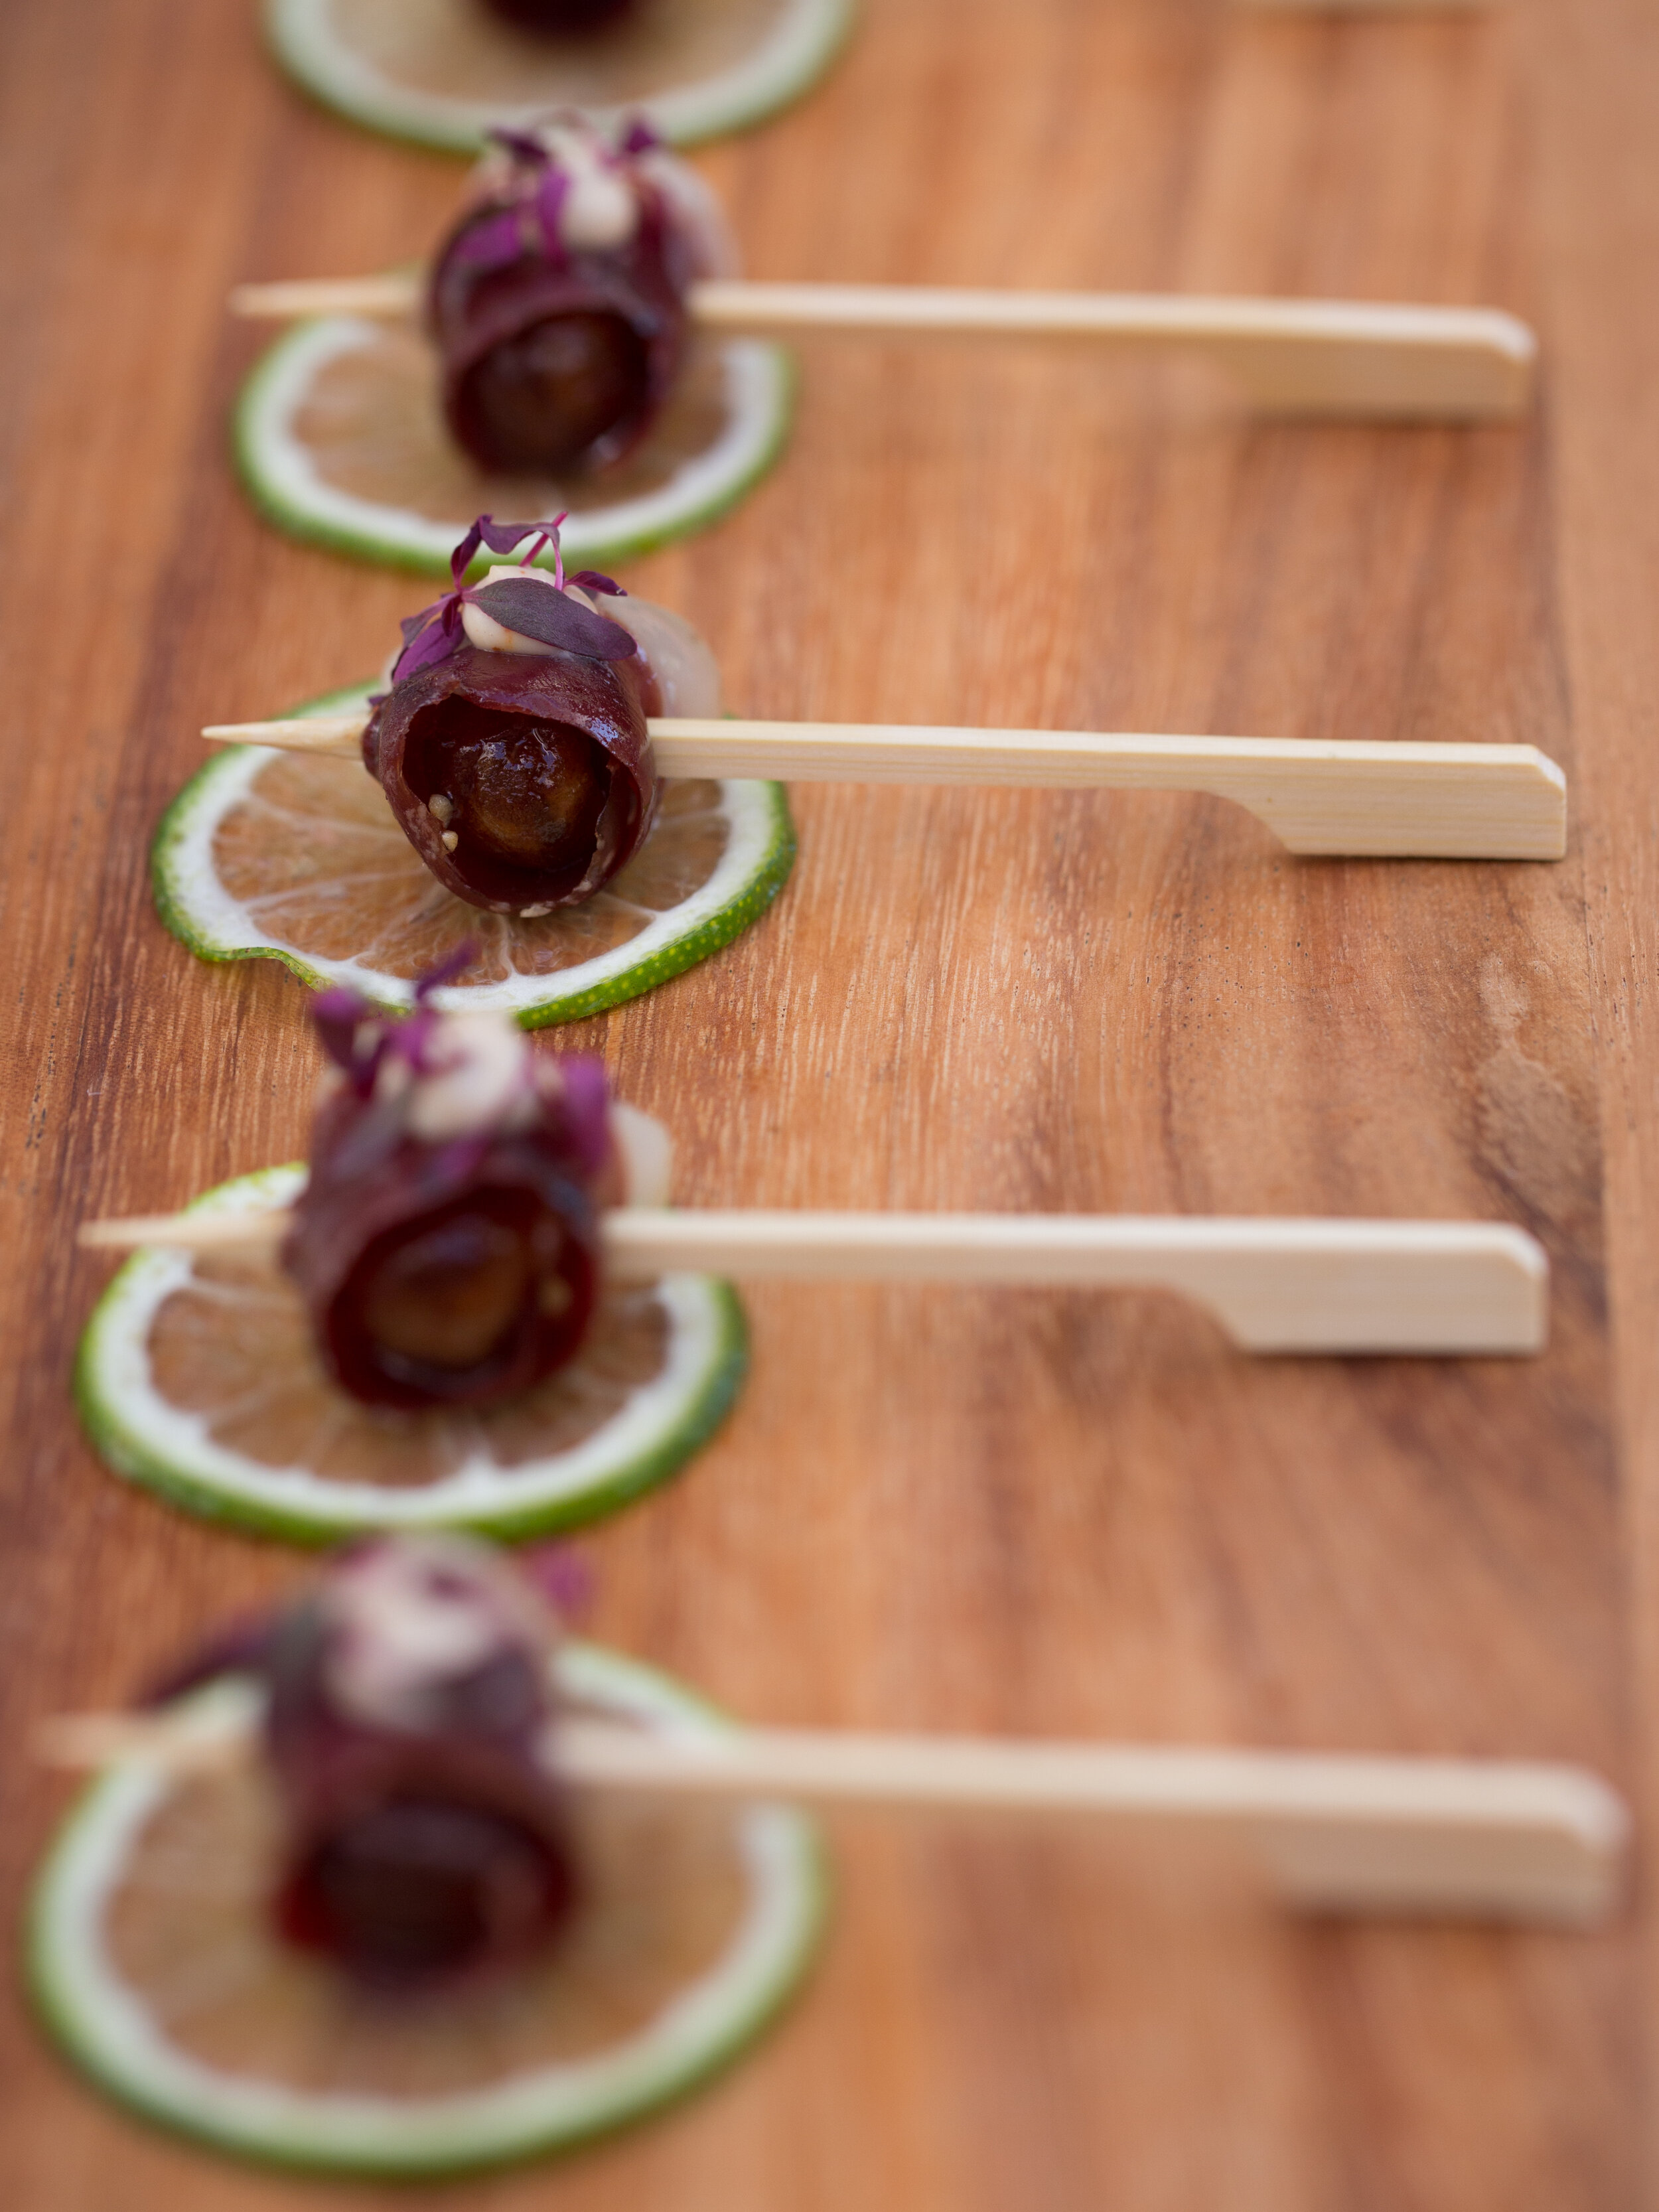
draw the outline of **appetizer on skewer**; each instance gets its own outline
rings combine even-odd
[[[41,2013],[67,2052],[106,2087],[149,2116],[230,2151],[325,2171],[427,2176],[555,2151],[645,2114],[688,2089],[756,2034],[801,1978],[822,1929],[823,1883],[815,1832],[801,1814],[782,1805],[702,1805],[570,1789],[558,1771],[559,1731],[588,1718],[688,1742],[719,1735],[726,1723],[671,1680],[605,1650],[565,1642],[538,1589],[482,1546],[427,1537],[349,1553],[286,1613],[237,1632],[182,1670],[165,1711],[185,1737],[242,1736],[230,1757],[179,1765],[141,1756],[109,1770],[71,1814],[38,1887],[30,1929],[31,1980]]]
[[[1596,1776],[1565,1765],[725,1727],[664,1679],[599,1648],[562,1642],[540,1594],[479,1545],[431,1538],[377,1542],[347,1554],[287,1613],[230,1631],[176,1674],[146,1713],[62,1717],[41,1743],[54,1763],[105,1767],[52,1847],[30,1917],[31,1978],[43,2012],[72,2058],[138,2108],[227,2148],[324,2169],[428,2173],[551,2149],[649,2109],[752,2033],[798,1978],[820,1925],[821,1893],[811,1831],[778,1800],[1067,1820],[1087,1834],[1188,1832],[1231,1846],[1291,1909],[1594,1928],[1619,1904],[1630,1816]]]
[[[556,524],[501,524],[480,517],[452,554],[453,589],[408,622],[384,692],[337,693],[286,722],[209,726],[208,738],[238,744],[194,777],[163,819],[152,860],[156,902],[166,925],[204,958],[277,957],[311,982],[350,981],[388,1005],[408,1004],[413,977],[471,940],[475,956],[457,977],[475,1004],[510,1010],[532,1026],[588,1014],[652,988],[726,944],[770,902],[789,872],[795,845],[782,786],[757,777],[1205,791],[1245,805],[1298,853],[1558,859],[1565,849],[1565,784],[1560,769],[1531,746],[1342,743],[740,722],[721,718],[716,663],[688,624],[590,570],[566,580]],[[465,582],[481,546],[520,556]],[[548,546],[553,570],[529,565]]]
[[[237,448],[251,495],[279,526],[366,557],[440,570],[465,516],[480,506],[569,508],[571,556],[611,561],[702,525],[743,495],[775,459],[788,425],[789,364],[765,336],[811,330],[910,336],[973,334],[1200,351],[1239,383],[1253,405],[1271,412],[1407,421],[1504,419],[1529,402],[1537,344],[1524,324],[1496,311],[1335,301],[738,282],[729,233],[705,185],[636,125],[614,134],[570,112],[503,131],[428,274],[238,287],[231,305],[244,314],[306,317],[257,366],[238,404]]]
[[[550,106],[572,102],[611,115],[641,111],[666,141],[688,143],[749,126],[799,97],[826,70],[853,26],[854,0],[267,0],[266,25],[276,56],[307,90],[354,121],[392,136],[463,154],[480,151],[490,125],[526,122]]]
[[[610,1101],[596,1062],[540,1057],[507,1016],[438,1011],[434,975],[410,1017],[386,1017],[343,990],[322,995],[313,1008],[330,1060],[317,1109],[311,1163],[238,1178],[179,1215],[87,1224],[83,1243],[137,1249],[88,1323],[76,1366],[76,1393],[88,1431],[108,1464],[192,1510],[308,1542],[372,1528],[464,1526],[516,1538],[616,1511],[676,1470],[708,1437],[731,1403],[745,1365],[744,1317],[723,1275],[1174,1288],[1206,1306],[1245,1349],[1273,1352],[1534,1353],[1547,1332],[1547,1267],[1532,1238],[1499,1224],[670,1211],[665,1206],[669,1141],[657,1123]]]
[[[500,131],[424,281],[418,317],[371,322],[352,315],[301,322],[257,366],[239,403],[235,442],[244,478],[257,503],[280,526],[352,553],[441,571],[465,515],[481,507],[568,511],[571,556],[611,561],[712,520],[770,467],[787,429],[792,378],[787,356],[766,340],[692,330],[687,304],[694,283],[734,275],[737,252],[719,204],[692,167],[665,150],[640,123],[608,131],[573,112],[534,124]]]
[[[444,418],[454,440],[486,472],[556,480],[565,471],[584,476],[617,465],[635,447],[660,412],[683,366],[689,334],[686,299],[694,280],[735,273],[736,249],[718,204],[692,168],[660,151],[641,125],[613,143],[575,115],[523,132],[499,131],[461,217],[439,249],[430,274],[427,320],[440,357]]]
[[[236,1179],[202,1201],[207,1218],[278,1226],[281,1237],[202,1252],[160,1248],[140,1252],[106,1292],[83,1338],[76,1382],[83,1420],[107,1462],[188,1508],[311,1542],[365,1528],[459,1523],[510,1536],[535,1533],[610,1512],[672,1474],[725,1418],[747,1361],[743,1313],[727,1285],[685,1269],[625,1280],[603,1257],[600,1228],[609,1208],[666,1203],[671,1145],[659,1124],[610,1098],[599,1062],[535,1054],[520,1028],[501,1014],[440,1014],[429,1001],[441,971],[422,982],[412,1016],[386,1019],[347,990],[322,994],[312,1008],[329,1060],[319,1092],[310,1163]]]
[[[168,928],[204,958],[278,957],[308,981],[362,986],[385,1004],[409,1004],[415,977],[472,948],[456,979],[475,1005],[514,1012],[530,1025],[582,1017],[652,988],[726,945],[772,902],[793,863],[794,836],[781,787],[766,781],[660,776],[647,720],[660,715],[719,716],[721,689],[714,658],[687,623],[590,571],[566,579],[556,524],[496,524],[483,516],[452,554],[453,589],[407,623],[384,690],[336,695],[318,708],[359,703],[358,763],[241,746],[216,758],[185,788],[160,827],[152,867],[158,908]],[[492,566],[476,586],[463,581],[481,546],[520,560]],[[550,547],[553,569],[526,565]]]

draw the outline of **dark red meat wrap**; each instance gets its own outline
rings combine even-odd
[[[636,125],[615,146],[575,117],[555,118],[560,131],[579,133],[634,204],[632,230],[615,244],[569,243],[582,175],[561,160],[556,131],[494,133],[499,151],[477,197],[436,253],[428,293],[428,324],[441,355],[442,408],[453,436],[480,466],[497,473],[548,477],[602,470],[623,459],[642,438],[666,398],[681,366],[687,337],[686,293],[695,276],[707,273],[695,228],[639,159],[654,143],[649,132]]]
[[[646,720],[659,709],[657,687],[642,654],[624,661],[488,652],[462,641],[447,658],[400,680],[374,711],[362,740],[365,764],[383,788],[399,824],[426,864],[447,889],[471,905],[504,915],[580,903],[602,887],[633,856],[655,817],[659,782]]]
[[[270,1912],[279,1936],[330,1960],[362,1987],[400,1995],[447,1988],[530,1960],[560,1933],[579,1894],[561,1793],[545,1760],[546,1732],[552,1717],[549,1669],[557,1624],[527,1583],[485,1547],[451,1536],[382,1539],[351,1551],[300,1602],[210,1646],[165,1686],[167,1694],[229,1668],[258,1675],[268,1692],[263,1746],[283,1808],[285,1836]]]
[[[521,28],[556,36],[580,37],[606,29],[622,21],[634,9],[636,0],[483,0],[489,12]]]
[[[424,1135],[411,1105],[421,1086],[453,1065],[454,1030],[426,1009],[404,1022],[354,1021],[337,1002],[362,1006],[347,992],[322,999],[319,1028],[345,1030],[356,1063],[320,1104],[314,1120],[309,1180],[297,1204],[281,1259],[307,1304],[319,1354],[341,1389],[362,1403],[409,1411],[495,1402],[523,1392],[573,1359],[586,1334],[599,1286],[601,1206],[617,1194],[619,1175],[610,1137],[602,1065],[572,1056],[539,1066],[524,1043],[524,1076],[509,1104],[474,1127]]]

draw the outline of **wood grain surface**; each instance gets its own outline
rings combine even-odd
[[[546,1043],[602,1048],[625,1094],[673,1123],[685,1198],[706,1203],[1491,1216],[1531,1229],[1554,1266],[1553,1345],[1535,1364],[1247,1361],[1191,1308],[1155,1297],[762,1285],[750,1296],[754,1376],[729,1428],[672,1490],[584,1541],[599,1582],[589,1627],[765,1720],[1583,1759],[1659,1811],[1654,1561],[1659,1534],[1659,1183],[1650,1163],[1656,1028],[1659,334],[1650,139],[1659,37],[1644,0],[1547,0],[1484,16],[1279,19],[1177,0],[868,0],[864,33],[830,82],[791,116],[706,155],[758,276],[1334,293],[1505,306],[1540,325],[1546,404],[1528,426],[1474,432],[1253,425],[1192,372],[1034,349],[811,341],[795,444],[770,483],[714,533],[626,572],[711,637],[738,708],[757,715],[1537,744],[1568,767],[1576,830],[1561,866],[1294,860],[1239,811],[1197,797],[801,787],[801,861],[784,898],[735,948],[648,1000]],[[422,587],[286,544],[253,520],[228,472],[225,411],[258,339],[222,312],[233,281],[383,266],[436,234],[456,192],[455,165],[362,137],[308,107],[270,71],[243,0],[13,0],[0,14],[0,662],[8,680],[0,1407],[0,1691],[9,1760],[0,1865],[12,1911],[65,1795],[26,1754],[40,1716],[122,1698],[209,1619],[295,1583],[302,1562],[185,1520],[105,1474],[78,1437],[67,1388],[75,1337],[108,1266],[70,1244],[81,1216],[174,1206],[210,1180],[300,1150],[313,1060],[295,985],[275,967],[195,964],[149,911],[147,843],[209,720],[258,715],[371,671]],[[874,1817],[836,1824],[839,1917],[823,1968],[781,2029],[709,2094],[599,2152],[439,2197],[493,2209],[1208,2212],[1599,2212],[1639,2198],[1654,1947],[1636,1913],[1599,1938],[1291,1923],[1211,1864]],[[9,1999],[0,2037],[0,2197],[35,2212],[246,2212],[392,2198],[248,2173],[128,2124],[60,2069]]]

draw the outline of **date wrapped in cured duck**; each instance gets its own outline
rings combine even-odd
[[[711,654],[685,623],[665,610],[628,599],[611,580],[586,570],[567,580],[557,548],[557,524],[498,524],[483,516],[453,552],[453,590],[404,624],[405,643],[363,734],[364,764],[381,786],[401,827],[433,873],[457,896],[480,908],[532,918],[588,898],[626,864],[651,828],[659,793],[647,720],[652,714],[718,712],[719,679]],[[479,546],[507,552],[529,541],[520,565],[496,565],[477,586],[463,582]],[[527,564],[549,546],[556,562],[552,572]]]
[[[328,1959],[360,1987],[383,1993],[418,1994],[521,1965],[557,1937],[580,1894],[560,1792],[545,1753],[553,1715],[550,1672],[559,1624],[534,1583],[483,1545],[462,1537],[426,1534],[374,1540],[353,1548],[290,1609],[237,1626],[198,1654],[157,1689],[161,1700],[228,1668],[259,1679],[264,1690],[263,1750],[281,1802],[283,1832],[277,1880],[267,1906],[278,1938]]]
[[[532,1553],[522,1566],[472,1538],[401,1532],[344,1552],[278,1608],[210,1634],[116,1727],[107,1767],[64,1821],[36,1883],[27,1944],[42,2022],[96,2087],[222,2154],[367,2182],[434,2180],[574,2147],[672,2103],[725,2065],[772,2019],[812,1959],[823,1922],[823,1850],[805,1815],[783,1804],[720,1803],[592,1786],[592,1738],[720,1748],[731,1729],[690,1689],[635,1659],[564,1635],[556,1613],[586,1580],[564,1553]]]
[[[439,1014],[428,1001],[441,973],[426,980],[412,1016],[386,1017],[347,989],[321,994],[313,1010],[330,1061],[314,1121],[309,1180],[296,1204],[282,1261],[307,1303],[320,1355],[339,1385],[360,1402],[410,1410],[487,1403],[524,1391],[574,1358],[588,1329],[600,1280],[599,1210],[625,1196],[627,1166],[615,1135],[602,1063],[590,1058],[538,1056],[511,1020],[495,1013]]]
[[[526,1582],[480,1547],[448,1538],[374,1543],[346,1559],[309,1600],[276,1623],[266,1647],[267,1748],[289,1819],[288,1860],[275,1907],[279,1929],[293,1943],[328,1954],[358,1981],[385,1988],[428,1987],[518,1965],[553,1940],[574,1905],[577,1886],[555,1781],[539,1753],[550,1718],[549,1666],[555,1624]]]
[[[617,139],[569,110],[528,129],[497,131],[465,212],[437,252],[427,299],[429,326],[441,355],[442,410],[455,440],[483,468],[501,473],[550,475],[602,469],[623,458],[643,435],[669,393],[685,351],[688,289],[696,278],[732,273],[734,258],[720,208],[691,169],[661,149],[647,127],[635,123]]]

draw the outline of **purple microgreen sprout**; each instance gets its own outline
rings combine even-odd
[[[596,1175],[603,1167],[611,1150],[609,1080],[603,1059],[592,1054],[561,1054],[553,1064],[558,1075],[566,1132],[580,1168],[585,1174]]]
[[[471,226],[454,249],[459,259],[471,268],[485,270],[504,268],[519,259],[527,248],[520,208],[515,205]]]
[[[406,1015],[388,1014],[347,985],[315,994],[309,1009],[325,1052],[361,1101],[373,1098],[382,1065],[401,1060],[416,1078],[441,1073],[445,1063],[433,1056],[442,1016],[432,1001],[434,993],[457,978],[478,957],[477,944],[468,939],[416,981],[414,1006]],[[603,1060],[596,1055],[572,1054],[544,1062],[539,1091],[545,1105],[557,1113],[576,1168],[586,1176],[599,1174],[611,1153],[609,1078]],[[465,1172],[478,1139],[471,1135],[451,1140],[449,1164],[458,1175]]]
[[[500,267],[538,247],[554,265],[562,265],[569,259],[561,228],[562,210],[573,181],[555,150],[532,133],[497,126],[485,136],[528,173],[514,187],[522,194],[515,205],[495,216],[481,221],[459,245],[460,257],[471,266]],[[604,148],[605,165],[615,167],[659,143],[646,125],[635,123],[619,146]],[[539,239],[524,230],[520,218],[528,213],[540,234]]]
[[[416,1075],[428,1072],[430,1039],[441,1017],[430,1002],[433,993],[461,975],[477,956],[477,945],[469,939],[416,981],[414,1009],[405,1017],[389,1016],[349,986],[337,986],[313,997],[310,1012],[325,1053],[361,1099],[372,1097],[381,1064],[389,1057],[404,1060]]]
[[[521,580],[501,579],[466,593],[467,599],[509,630],[558,649],[590,659],[609,661],[630,659],[637,650],[635,640],[622,625],[591,611],[558,589],[551,590],[526,578]]]
[[[570,191],[570,178],[562,168],[550,161],[543,172],[536,188],[533,204],[540,223],[545,251],[550,259],[558,264],[568,258],[561,225],[562,205]]]
[[[485,134],[487,139],[499,146],[514,158],[538,168],[548,166],[552,158],[549,149],[540,139],[531,133],[518,131],[504,125],[488,129]]]
[[[479,948],[475,939],[466,939],[459,944],[434,967],[424,972],[415,982],[414,994],[417,1006],[425,1006],[436,990],[457,980],[477,957]]]
[[[404,645],[391,672],[393,685],[452,657],[465,640],[461,611],[465,604],[476,605],[505,627],[555,648],[589,659],[616,660],[631,658],[637,648],[630,632],[565,597],[566,577],[559,535],[565,513],[549,522],[498,522],[490,515],[479,516],[451,554],[452,590],[401,624]],[[544,549],[551,546],[554,562],[553,591],[532,581],[505,579],[471,587],[464,580],[481,546],[506,556],[529,542],[518,563],[527,571]],[[571,581],[611,595],[626,596],[611,580],[587,570]]]

